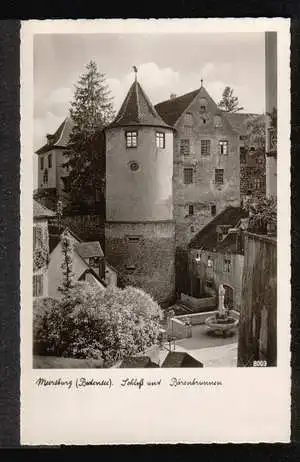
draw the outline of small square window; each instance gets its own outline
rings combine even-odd
[[[161,132],[156,132],[156,147],[161,148],[165,148],[165,133]]]
[[[127,237],[128,241],[128,242],[133,243],[139,242],[140,240],[140,236],[129,236]]]
[[[201,140],[201,155],[204,156],[210,155],[211,141],[209,140]]]
[[[188,139],[184,139],[180,140],[180,154],[186,156],[188,156],[190,153],[190,140]]]
[[[216,214],[216,205],[211,205],[211,216],[215,216]]]
[[[221,155],[227,155],[228,153],[228,141],[220,141],[219,144],[219,151]]]
[[[126,147],[129,148],[136,148],[137,146],[137,131],[129,131],[127,132],[126,133]]]
[[[224,169],[215,169],[215,184],[220,185],[222,185],[224,182]]]
[[[191,203],[188,207],[188,212],[189,216],[193,216],[194,214],[194,205],[192,204]]]
[[[193,182],[193,168],[184,168],[184,184],[192,184]]]

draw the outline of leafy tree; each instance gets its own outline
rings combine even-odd
[[[70,115],[74,123],[67,148],[64,153],[66,157],[65,166],[69,168],[69,174],[65,181],[65,191],[70,194],[72,204],[94,203],[98,201],[98,195],[103,196],[104,192],[105,170],[105,139],[103,130],[113,119],[114,113],[110,91],[106,82],[105,74],[99,72],[95,61],[90,61],[86,67],[86,72],[81,75],[75,89],[74,99],[71,104]]]
[[[270,198],[262,197],[253,202],[249,206],[249,218],[248,231],[260,234],[276,234],[277,226],[277,199],[273,197]]]
[[[57,289],[65,296],[69,296],[69,292],[74,286],[74,275],[72,271],[72,245],[70,240],[68,236],[64,233],[61,240],[63,257],[63,261],[61,267],[63,271],[63,280],[62,285]]]
[[[158,342],[160,329],[160,321],[162,314],[158,305],[150,296],[139,289],[131,287],[123,289],[112,287],[103,291],[86,291],[84,287],[74,286],[69,293],[69,297],[59,301],[50,300],[46,303],[38,300],[37,304],[43,304],[42,314],[37,318],[38,322],[34,330],[35,335],[34,339],[36,345],[43,345],[44,354],[85,359],[103,359],[105,367],[109,367],[117,361],[145,350]]]
[[[265,151],[266,129],[265,122],[265,115],[251,115],[246,122],[245,148],[248,150],[252,148],[261,151]]]
[[[237,112],[243,110],[244,108],[239,106],[239,102],[238,97],[237,97],[233,95],[234,91],[233,89],[228,86],[226,86],[223,92],[222,97],[218,105],[219,108],[227,112]]]

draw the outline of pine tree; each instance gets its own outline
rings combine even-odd
[[[61,241],[62,247],[63,261],[61,266],[63,273],[63,278],[62,285],[57,288],[64,296],[67,296],[69,292],[74,286],[74,275],[72,269],[72,246],[71,242],[69,238],[66,234],[63,234]]]
[[[237,97],[233,95],[234,91],[233,89],[228,86],[226,86],[223,92],[221,101],[220,101],[218,105],[220,109],[225,111],[228,112],[236,112],[240,111],[244,109],[243,107],[239,107],[239,102],[238,97]]]
[[[70,173],[65,181],[65,191],[70,195],[71,203],[79,205],[86,204],[94,204],[97,200],[97,196],[99,193],[103,195],[104,190],[105,172],[105,141],[103,128],[111,122],[114,116],[112,101],[106,79],[104,74],[98,72],[96,62],[90,61],[86,67],[86,72],[80,76],[79,80],[75,88],[74,99],[71,103],[70,115],[74,123],[73,129],[70,138],[65,154],[67,160],[65,164],[68,168]]]

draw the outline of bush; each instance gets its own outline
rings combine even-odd
[[[270,198],[262,197],[258,199],[257,198],[256,202],[250,205],[248,231],[260,234],[276,234],[277,226],[277,202],[276,198]]]
[[[139,289],[131,287],[123,289],[112,287],[104,291],[88,291],[85,286],[77,286],[69,292],[68,296],[61,300],[45,299],[38,302],[36,312],[39,312],[39,316],[35,317],[34,336],[36,354],[43,354],[84,359],[103,359],[105,366],[109,366],[118,360],[143,351],[157,342],[162,314],[160,307],[150,296]]]

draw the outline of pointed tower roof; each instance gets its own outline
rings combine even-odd
[[[108,126],[111,127],[128,126],[130,125],[151,126],[171,128],[160,116],[152,104],[137,80],[135,80],[131,86],[123,103],[114,121]]]
[[[74,124],[71,118],[68,115],[64,120],[53,135],[48,134],[47,137],[48,142],[46,144],[36,151],[36,154],[42,154],[56,148],[64,148],[67,146]]]

